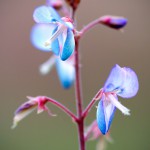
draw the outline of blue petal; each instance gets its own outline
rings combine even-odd
[[[63,61],[59,59],[57,59],[56,66],[57,72],[61,83],[63,87],[67,89],[71,87],[74,82],[75,78],[75,70],[74,66],[66,61]]]
[[[129,68],[123,67],[125,68],[121,68],[119,65],[115,65],[115,66],[112,70],[104,86],[104,92],[111,92],[116,90],[118,95],[125,98],[130,98],[136,95],[139,88],[138,80],[137,76],[133,70]]]
[[[122,69],[119,65],[115,65],[111,71],[107,80],[104,86],[104,92],[111,92],[120,88],[122,85],[123,84],[125,75]]]
[[[54,24],[38,24],[34,25],[31,32],[31,36],[30,38],[33,45],[38,49],[44,51],[50,51],[51,47],[51,45],[47,46],[45,46],[45,42],[51,37],[52,33],[52,32],[56,27],[56,25]]]
[[[67,30],[67,34],[65,42],[63,46],[62,52],[60,56],[63,61],[64,61],[70,57],[74,51],[75,46],[74,35],[71,29],[68,28]]]
[[[60,49],[58,38],[56,38],[52,43],[51,45],[53,53],[56,55],[59,55]],[[57,31],[58,27],[57,27],[53,30],[52,34],[53,34]]]
[[[111,124],[114,117],[114,114],[116,109],[114,105],[110,102],[106,100],[104,94],[98,105],[97,112],[97,123],[99,128],[102,133],[102,134],[106,134],[107,133],[109,129]]]
[[[138,91],[139,87],[138,79],[136,74],[132,69],[125,67],[123,68],[122,68],[125,73],[125,76],[123,84],[121,87],[121,89],[119,93],[117,94],[120,96],[126,98],[130,98],[136,95]]]
[[[43,6],[45,5],[41,6],[40,6],[35,9],[33,15],[33,19],[34,17],[35,22],[40,23],[49,23],[57,21],[62,22],[60,17],[57,12],[53,8],[49,6]]]

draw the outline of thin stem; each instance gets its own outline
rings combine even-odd
[[[64,111],[67,115],[71,116],[71,118],[75,121],[79,120],[78,119],[68,108],[59,102],[51,98],[47,97],[46,96],[46,100],[50,102],[58,107]]]
[[[78,136],[80,137],[78,137],[80,145],[80,150],[85,150],[85,146],[84,133],[84,118],[82,116],[82,99],[81,92],[82,94],[81,88],[80,75],[79,60],[79,53],[78,49],[79,43],[79,39],[77,38],[75,38],[75,46],[76,44],[75,51],[75,62],[76,78],[75,84],[76,100],[76,106],[77,110],[78,118],[79,119],[77,123],[78,127]]]
[[[95,20],[86,25],[80,32],[80,37],[82,37],[84,33],[86,33],[88,31],[92,28],[96,26],[96,25],[100,23],[100,19],[102,18],[99,18]]]
[[[79,41],[76,37],[75,42],[76,47],[75,50],[75,64],[76,76],[75,87],[76,95],[77,105],[77,109],[78,117],[81,118],[82,116],[82,100],[81,93],[82,93],[81,88],[81,84],[80,80],[81,82],[80,75],[79,60],[79,56],[78,47]]]
[[[76,78],[75,82],[75,86],[76,102],[76,106],[78,118],[77,124],[78,128],[78,134],[79,146],[79,150],[85,150],[85,146],[84,133],[84,118],[82,116],[82,97],[81,82],[80,74],[79,59],[79,38],[77,37],[75,37],[75,74]],[[74,20],[76,9],[73,4],[72,6],[72,19]],[[75,2],[73,1],[72,1],[73,3]]]
[[[101,88],[91,101],[88,105],[83,112],[82,117],[85,118],[90,110],[91,110],[92,107],[98,99],[101,99],[102,94],[102,90]]]

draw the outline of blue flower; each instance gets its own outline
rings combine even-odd
[[[40,66],[40,71],[42,75],[45,75],[49,73],[54,65],[56,65],[56,68],[59,79],[62,86],[66,89],[70,88],[73,84],[75,79],[75,74],[74,59],[74,55],[73,55],[68,59],[65,61],[63,61],[54,55],[51,57],[45,62]]]
[[[52,51],[55,55],[59,55],[61,59],[61,60],[65,61],[67,59],[73,54],[75,46],[75,43],[73,31],[73,26],[72,21],[70,18],[66,17],[61,18],[53,8],[49,6],[41,6],[37,8],[36,8],[33,14],[33,17],[35,21],[37,24],[32,28],[31,35],[31,41],[36,48],[43,51],[48,51],[46,52]]]
[[[130,110],[124,106],[118,101],[118,97],[116,96],[119,96],[123,98],[130,98],[136,95],[139,88],[138,80],[137,76],[133,70],[129,68],[125,67],[121,68],[119,65],[115,65],[110,74],[102,90],[102,96],[98,105],[97,112],[97,120],[98,126],[102,133],[105,134],[107,133],[109,129],[113,119],[116,108],[117,108],[125,115],[130,115]]]

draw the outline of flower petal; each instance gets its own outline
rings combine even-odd
[[[138,80],[137,76],[133,70],[129,68],[126,67],[122,68],[118,65],[115,65],[115,66],[112,70],[104,86],[104,92],[111,92],[116,91],[117,95],[118,95],[125,98],[130,98],[136,95],[139,88]]]
[[[107,80],[104,86],[104,92],[111,92],[115,90],[116,90],[121,87],[124,81],[125,74],[124,73],[122,70],[122,69],[119,65],[115,65],[111,71]]]
[[[63,61],[64,61],[70,57],[74,51],[75,45],[74,35],[71,29],[68,28],[67,30],[67,34],[66,39],[64,42],[65,43],[61,45],[63,45],[62,52],[60,56]]]
[[[42,75],[45,75],[49,73],[53,67],[56,61],[56,56],[54,55],[50,57],[47,61],[40,65],[39,70]]]
[[[27,116],[32,112],[34,112],[32,111],[36,108],[37,104],[35,101],[30,100],[24,103],[15,111],[15,115],[13,120],[13,124],[11,128],[13,129],[17,126],[18,122],[19,122]]]
[[[121,87],[121,88],[120,92],[116,93],[120,96],[126,98],[130,98],[136,95],[138,91],[139,87],[138,79],[136,74],[132,69],[125,67],[121,69],[125,72],[125,76],[123,84]]]
[[[53,30],[57,27],[56,26],[55,24],[37,24],[33,26],[31,33],[31,41],[34,46],[38,49],[44,51],[51,51],[51,45],[45,46],[45,42],[46,40],[51,38]]]
[[[121,104],[118,100],[117,96],[112,94],[110,94],[109,93],[108,98],[113,105],[117,108],[125,115],[130,115],[130,110]]]
[[[40,23],[51,23],[57,21],[62,22],[60,17],[57,12],[53,8],[49,6],[43,6],[45,5],[41,6],[40,6],[35,9],[33,15],[33,19],[34,17],[35,22]]]
[[[55,55],[59,55],[60,49],[58,38],[56,38],[51,44],[52,50]],[[58,27],[57,27],[53,30],[52,34],[55,34],[53,33],[57,32]]]
[[[59,59],[57,59],[56,66],[58,75],[61,83],[63,87],[67,89],[71,87],[74,82],[75,78],[75,69],[73,65],[68,62],[68,59],[67,61],[63,61]]]
[[[100,130],[102,133],[102,134],[106,134],[108,131],[112,122],[116,108],[115,107],[108,99],[106,99],[105,95],[103,95],[101,100],[100,101],[98,105],[97,112],[97,120],[98,126]]]

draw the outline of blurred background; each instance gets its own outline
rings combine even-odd
[[[34,22],[32,16],[33,10],[38,6],[46,2],[43,0],[0,0],[0,97],[0,150],[59,150],[77,150],[78,146],[76,126],[67,115],[53,105],[49,104],[48,105],[52,112],[56,113],[58,117],[49,117],[46,112],[39,115],[35,112],[21,122],[15,130],[10,129],[13,118],[13,113],[19,105],[26,101],[26,95],[34,96],[45,95],[54,98],[66,105],[74,112],[76,112],[75,107],[74,88],[67,90],[62,89],[57,76],[55,68],[51,73],[46,76],[41,76],[38,69],[40,64],[47,60],[51,54],[36,50],[30,43],[30,32]],[[142,150],[150,150],[150,140],[149,136],[150,132],[150,106],[149,94],[150,74],[150,24],[150,0],[82,0],[76,15],[79,30],[92,20],[104,15],[115,15],[127,17],[129,22],[125,28],[123,33],[100,25],[88,32],[80,42],[80,48],[82,72],[84,107],[88,104],[97,91],[102,87],[111,69],[116,63],[122,66],[129,66],[135,70],[139,78],[140,88],[139,92],[136,97],[126,100],[120,99],[123,104],[131,110],[131,116],[127,117],[123,115],[117,110],[111,129],[111,133],[114,143],[107,145],[107,150]],[[90,124],[96,117],[96,109],[94,106],[86,121],[86,125]],[[97,141],[91,141],[87,143],[87,150],[94,150],[96,146]]]

